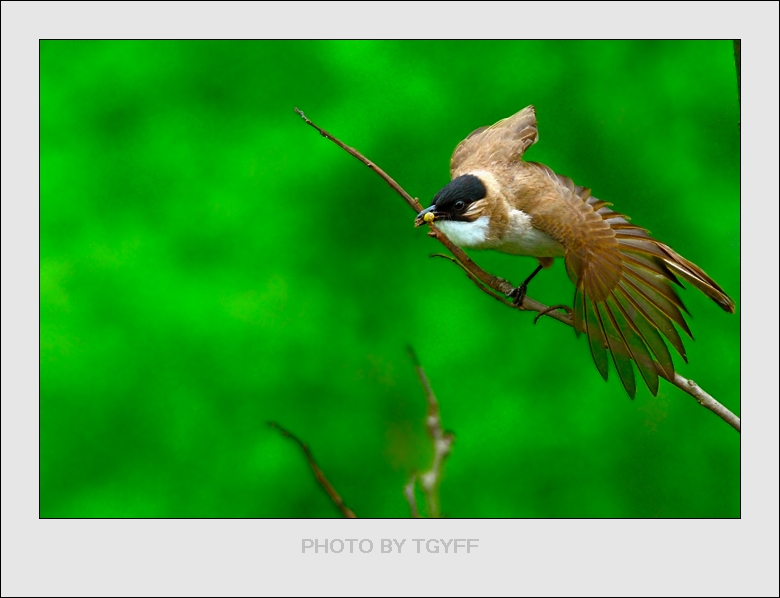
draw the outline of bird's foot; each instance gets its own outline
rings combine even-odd
[[[539,265],[525,281],[520,285],[508,293],[507,296],[514,299],[513,303],[517,306],[521,306],[526,295],[527,287],[530,281],[541,271],[544,266],[541,262]]]
[[[562,304],[560,305],[551,306],[539,312],[534,319],[533,324],[536,324],[541,317],[545,315],[549,315],[552,312],[557,309],[563,309],[571,316],[574,310],[570,307]]]
[[[507,297],[513,299],[514,305],[522,305],[524,299],[526,295],[527,288],[527,284],[524,283],[507,293]]]

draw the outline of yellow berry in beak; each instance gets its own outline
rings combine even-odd
[[[429,212],[424,215],[423,219],[426,223],[430,223],[434,221],[435,220],[435,216],[433,212]]]

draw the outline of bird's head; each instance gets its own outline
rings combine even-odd
[[[436,221],[448,221],[473,222],[482,214],[488,190],[481,178],[473,174],[465,174],[456,178],[449,183],[436,194],[430,207],[420,212],[415,219],[415,226]]]

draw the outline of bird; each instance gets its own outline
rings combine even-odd
[[[556,258],[563,258],[567,274],[575,287],[571,320],[577,337],[585,332],[593,361],[604,380],[608,380],[609,354],[627,395],[633,399],[636,392],[635,366],[653,396],[658,395],[659,377],[674,380],[675,368],[667,343],[687,362],[685,348],[675,325],[693,338],[682,312],[689,314],[675,290],[682,279],[698,289],[728,313],[735,313],[735,303],[705,271],[650,235],[647,230],[631,223],[629,217],[610,208],[614,204],[592,197],[590,189],[578,185],[544,165],[522,159],[527,149],[539,140],[535,106],[530,106],[496,123],[476,129],[455,148],[450,163],[451,181],[435,194],[431,206],[419,212],[414,225],[434,224],[459,248],[490,249],[509,254],[534,257],[540,262],[531,275],[508,295],[521,304],[529,282],[544,268],[549,268]]]

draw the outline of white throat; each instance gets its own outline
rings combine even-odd
[[[490,220],[489,216],[484,215],[471,222],[446,220],[437,220],[435,223],[438,228],[443,231],[452,242],[459,247],[484,248],[486,244]]]

